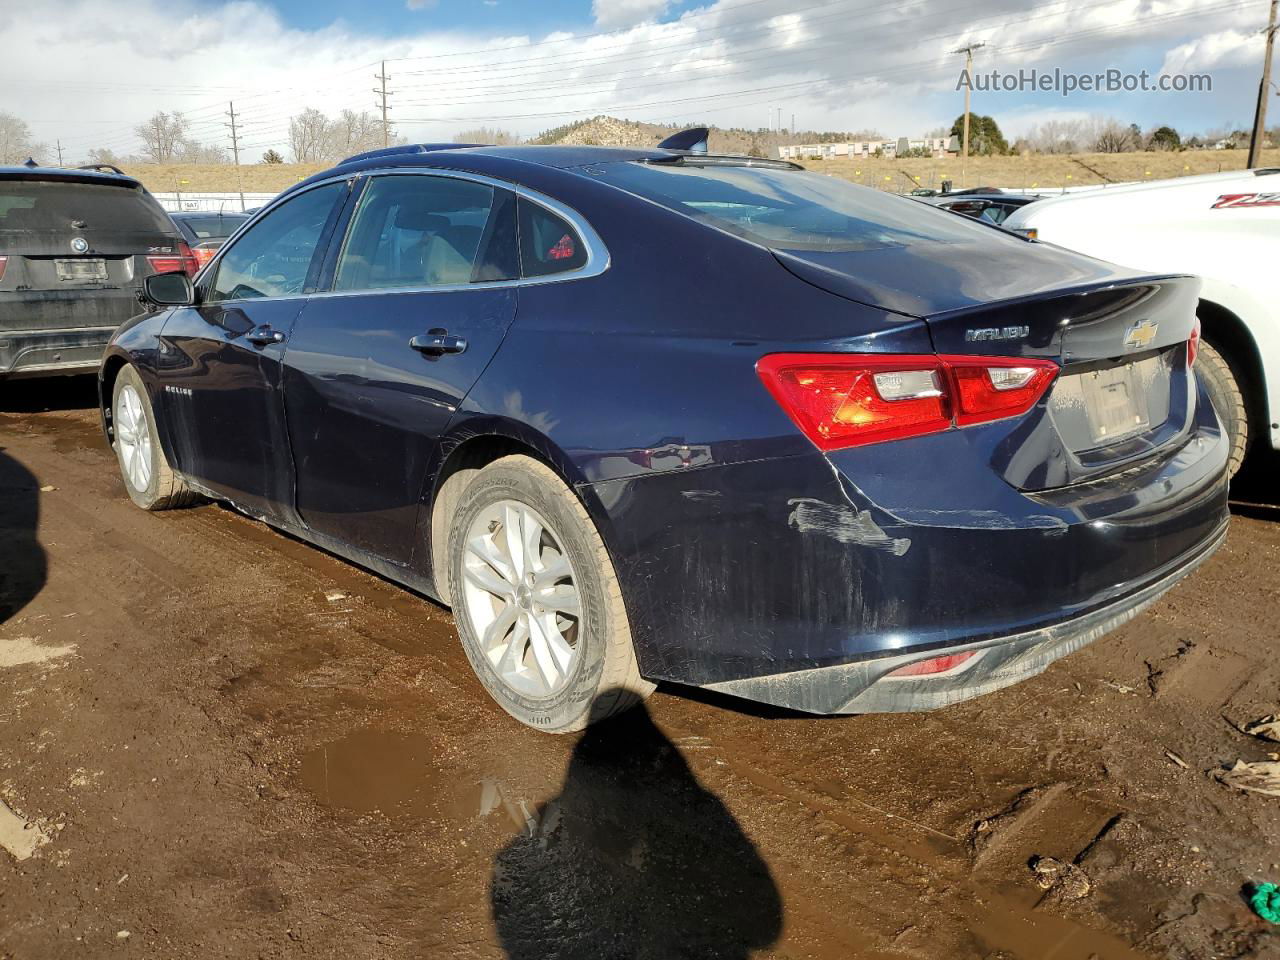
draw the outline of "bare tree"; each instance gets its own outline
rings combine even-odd
[[[225,148],[213,145],[204,144],[190,139],[184,139],[177,146],[174,153],[174,162],[193,164],[222,164],[227,162],[227,156]]]
[[[160,110],[144,123],[135,127],[135,133],[144,143],[143,157],[151,163],[169,163],[174,161],[175,156],[184,140],[188,125],[186,120],[178,111],[170,114]]]
[[[0,112],[0,163],[9,164],[23,163],[30,156],[39,161],[49,152],[47,146],[33,141],[27,123],[19,118],[7,113]]]
[[[301,113],[291,118],[289,124],[289,143],[294,162],[303,163],[324,162],[329,148],[329,139],[330,125],[327,117],[317,109],[307,108]]]
[[[1132,129],[1113,119],[1107,119],[1098,122],[1093,133],[1093,148],[1095,152],[1104,153],[1117,153],[1130,152],[1138,148],[1139,144],[1135,143]]]
[[[1080,120],[1049,120],[1029,130],[1025,138],[1031,150],[1038,153],[1049,154],[1068,154],[1090,149],[1095,138],[1087,122]]]
[[[353,155],[383,147],[383,129],[380,117],[369,111],[356,112],[346,108],[332,123],[327,124],[327,134],[326,155],[323,159],[337,161]]]
[[[96,148],[88,151],[88,162],[92,164],[107,164],[115,166],[119,166],[122,160],[114,151],[106,148]]]
[[[500,128],[482,127],[465,130],[454,135],[453,142],[458,143],[476,143],[502,146],[519,144],[522,140],[517,134]]]

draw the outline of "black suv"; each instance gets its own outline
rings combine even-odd
[[[112,168],[74,169],[28,167],[0,167],[0,378],[86,372],[96,369],[110,335],[121,322],[141,311],[136,297],[147,275],[176,271],[195,272],[196,261],[181,234],[158,203],[137,181]]]

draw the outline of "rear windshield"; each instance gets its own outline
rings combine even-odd
[[[0,232],[19,232],[80,229],[101,234],[116,233],[156,233],[173,236],[173,226],[157,203],[136,187],[48,181],[0,181]]]
[[[771,248],[814,251],[849,252],[935,242],[962,242],[989,237],[989,229],[916,201],[892,195],[836,178],[802,171],[759,167],[661,163],[627,162],[605,165],[600,178],[688,216]]]
[[[200,240],[222,239],[230,236],[249,217],[235,216],[212,216],[199,218],[191,217],[183,217],[180,222],[191,234],[195,239]]]

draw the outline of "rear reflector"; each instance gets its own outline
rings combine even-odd
[[[1194,365],[1198,352],[1198,347],[1201,335],[1201,324],[1198,317],[1195,321],[1191,334],[1187,342],[1187,354],[1186,363],[1188,370]],[[3,265],[0,263],[0,276],[3,276]]]
[[[1052,360],[975,356],[844,354],[772,354],[759,359],[756,370],[767,388],[805,435],[823,451],[922,435],[1020,415],[1031,409],[1045,393],[1060,368]]]
[[[2,280],[7,266],[8,256],[0,256],[0,280]]]
[[[969,651],[960,653],[940,656],[916,662],[900,668],[889,673],[886,677],[917,677],[936,676],[952,671],[965,664],[978,655],[979,651]]]

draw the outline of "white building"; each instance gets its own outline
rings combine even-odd
[[[912,151],[924,151],[933,157],[938,158],[960,152],[959,137],[918,138],[904,138],[893,139],[779,146],[779,157],[786,160],[829,159],[835,157],[867,158],[878,155],[891,158]]]

